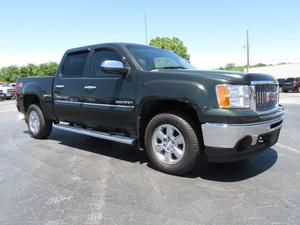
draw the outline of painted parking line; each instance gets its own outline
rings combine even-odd
[[[295,148],[289,146],[279,143],[275,144],[279,147],[280,147],[286,150],[300,154],[300,151]]]
[[[14,109],[7,109],[5,110],[0,110],[0,113],[15,112],[18,110]]]

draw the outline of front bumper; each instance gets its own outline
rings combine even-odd
[[[229,124],[207,123],[202,125],[203,141],[204,141],[205,149],[209,161],[220,162],[226,162],[239,160],[244,158],[258,151],[263,150],[273,145],[277,142],[283,120],[283,116],[279,117],[279,118],[269,121],[257,123],[243,124]]]

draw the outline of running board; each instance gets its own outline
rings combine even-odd
[[[135,139],[123,136],[117,135],[113,135],[108,133],[91,130],[83,129],[83,128],[66,125],[60,124],[54,124],[53,127],[61,130],[68,131],[75,133],[81,134],[83,135],[90,136],[98,138],[107,140],[121,143],[131,145],[134,143]]]

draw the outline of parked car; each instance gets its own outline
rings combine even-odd
[[[297,78],[288,78],[284,83],[282,86],[282,91],[284,92],[293,91],[300,92],[300,77],[295,77]]]
[[[5,98],[4,94],[2,90],[0,90],[0,100],[4,100]]]
[[[0,90],[2,90],[4,94],[4,97],[7,99],[12,99],[10,98],[14,97],[14,88],[13,88],[7,83],[3,83],[1,84],[0,85]]]
[[[286,80],[287,79],[282,78],[284,79],[280,78],[282,79],[278,79],[279,87],[279,91],[282,91],[282,86]]]
[[[10,87],[14,88],[13,89],[13,98],[16,98],[15,87],[16,87],[16,83],[10,83]]]
[[[41,77],[19,78],[16,85],[17,103],[18,110],[25,115],[28,126],[29,132],[33,138],[42,139],[48,137],[53,126],[57,129],[81,134],[132,145],[136,145],[141,149],[145,149],[149,159],[156,169],[173,174],[182,174],[188,172],[197,164],[201,163],[200,159],[206,155],[208,160],[212,162],[229,162],[243,159],[268,148],[277,142],[283,121],[283,109],[278,104],[278,82],[273,76],[269,75],[227,71],[206,71],[196,70],[187,62],[173,53],[162,49],[142,45],[118,43],[110,43],[72,49],[67,51],[64,56],[55,77]]]

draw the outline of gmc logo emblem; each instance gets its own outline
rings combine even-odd
[[[267,93],[266,97],[267,95],[267,101],[277,101],[278,96],[277,98],[278,94],[275,92],[267,92],[266,95]]]

